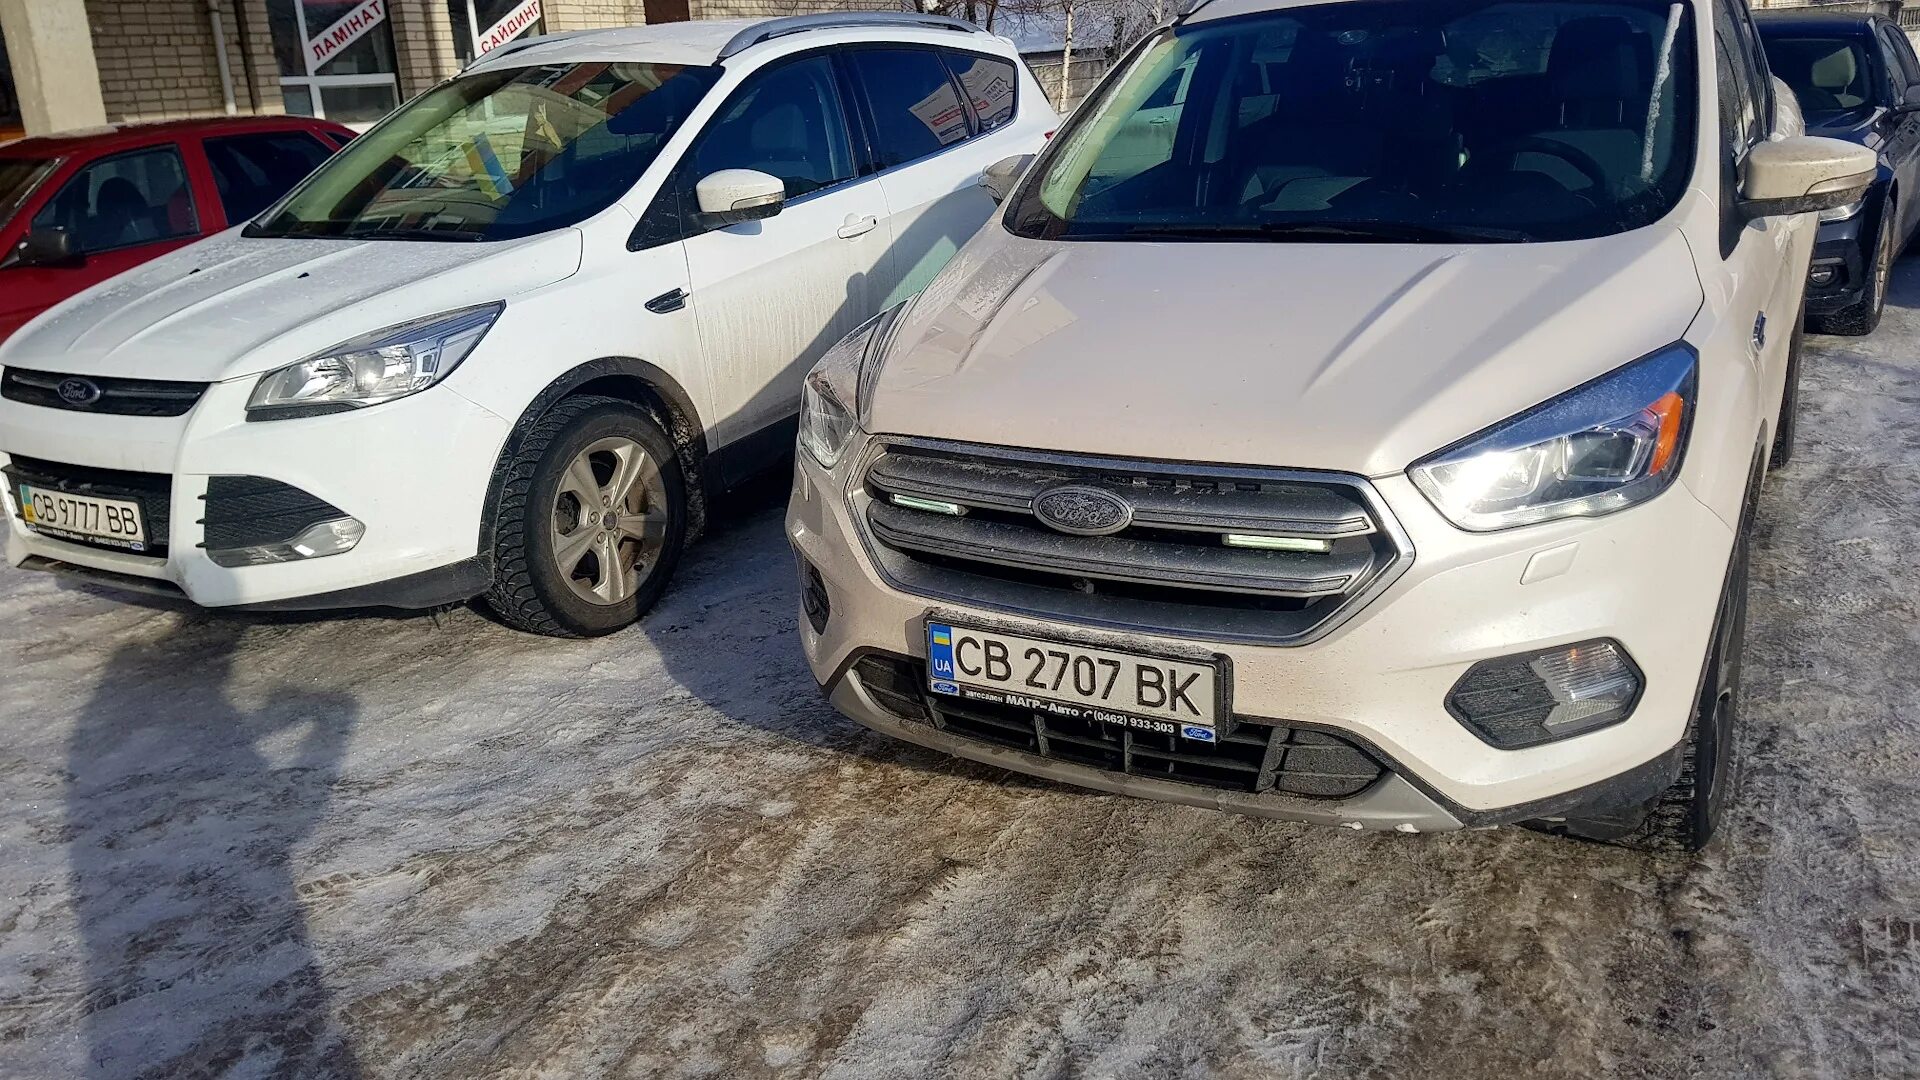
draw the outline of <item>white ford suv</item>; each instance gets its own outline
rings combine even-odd
[[[483,595],[508,623],[537,632],[586,636],[627,626],[660,595],[684,541],[701,528],[703,495],[785,455],[806,368],[858,323],[921,288],[995,209],[976,182],[986,164],[1043,146],[1057,119],[1010,43],[951,19],[858,14],[680,24],[543,37],[502,49],[397,111],[252,223],[148,264],[49,311],[0,349],[0,465],[6,472],[8,561],[182,593],[201,605],[265,608],[428,607]]]
[[[1816,211],[1857,199],[1875,168],[1871,152],[1805,135],[1791,94],[1773,81],[1741,0],[1210,1],[1143,42],[1019,180],[1005,207],[918,299],[885,313],[829,352],[808,379],[788,533],[802,560],[805,652],[836,706],[869,727],[964,757],[1110,791],[1337,825],[1419,831],[1520,821],[1586,837],[1695,849],[1710,837],[1730,786],[1750,533],[1764,470],[1791,455],[1803,291]]]

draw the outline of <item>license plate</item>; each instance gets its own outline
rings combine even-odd
[[[135,551],[146,550],[146,536],[139,506],[133,502],[79,495],[21,484],[18,489],[20,515],[28,526],[43,533],[107,544]]]
[[[1220,664],[1149,656],[989,631],[929,620],[926,624],[929,662],[929,689],[936,694],[1020,706],[1068,718],[1110,723],[1205,742],[1216,742],[1227,710]]]

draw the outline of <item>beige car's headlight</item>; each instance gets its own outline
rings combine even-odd
[[[1436,508],[1456,526],[1471,531],[1492,531],[1568,517],[1604,515],[1646,501],[1665,489],[1678,475],[1689,432],[1697,380],[1697,354],[1683,342],[1656,352],[1419,461],[1408,475]]]
[[[825,469],[835,469],[859,429],[861,400],[879,366],[874,362],[886,345],[891,329],[911,301],[893,307],[859,326],[822,356],[803,382],[798,441],[801,448]]]

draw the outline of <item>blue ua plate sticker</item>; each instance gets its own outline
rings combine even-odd
[[[955,681],[955,670],[953,652],[953,632],[951,626],[928,622],[927,627],[929,642],[929,665],[930,687],[934,692],[950,695],[959,695],[960,689]]]

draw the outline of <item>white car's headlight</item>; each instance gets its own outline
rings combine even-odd
[[[859,326],[822,356],[803,382],[798,443],[822,468],[835,469],[859,428],[861,401],[877,366],[868,362],[885,346],[890,330],[910,301],[895,306]]]
[[[1697,382],[1697,356],[1689,346],[1677,343],[1419,461],[1408,471],[1413,481],[1442,514],[1463,530],[1491,531],[1567,517],[1604,515],[1643,502],[1666,488],[1679,473],[1692,415]]]
[[[505,308],[502,301],[438,314],[391,326],[343,343],[307,359],[261,376],[247,405],[248,420],[286,419],[346,411],[386,402],[419,392],[446,377],[472,352]]]

